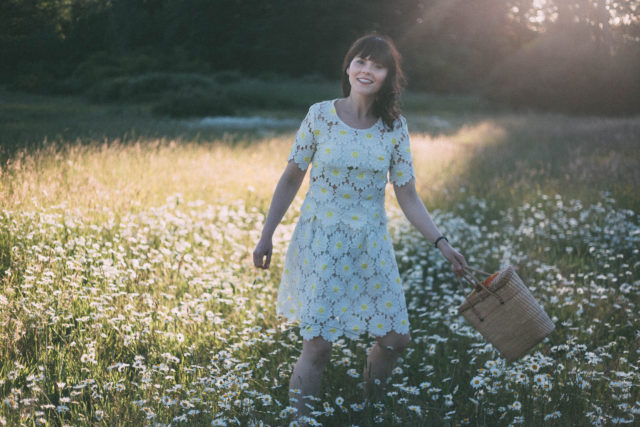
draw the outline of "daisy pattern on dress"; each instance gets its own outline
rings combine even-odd
[[[405,308],[405,312],[400,314],[400,315],[395,317],[393,323],[393,328],[397,333],[401,334],[405,334],[409,332],[409,324],[408,317],[405,313],[406,313],[406,309]]]
[[[400,117],[391,129],[387,129],[380,120],[369,129],[361,130],[350,128],[339,121],[331,101],[313,104],[300,127],[291,150],[289,160],[294,159],[302,170],[312,164],[308,191],[285,258],[277,305],[277,312],[291,320],[300,320],[304,335],[309,338],[314,332],[333,342],[341,336],[354,337],[365,331],[377,336],[384,330],[407,333],[409,326],[401,280],[398,274],[393,247],[386,227],[387,219],[384,207],[387,178],[396,184],[412,175],[409,139],[404,118]],[[311,322],[317,326],[309,328]]]
[[[322,337],[326,340],[332,342],[336,340],[340,336],[344,333],[342,325],[338,320],[334,319],[330,319],[329,321],[322,326]]]
[[[313,303],[310,308],[311,314],[317,321],[323,322],[328,319],[331,314],[331,307],[327,304],[319,301]]]
[[[392,317],[400,310],[400,304],[395,295],[387,294],[377,300],[377,309],[382,313],[387,316]]]
[[[317,277],[324,282],[331,280],[334,275],[334,262],[329,258],[320,258],[322,259],[317,259],[314,268]]]
[[[359,317],[355,315],[351,314],[346,316],[344,323],[346,327],[345,332],[344,330],[346,336],[353,339],[358,337],[360,334],[366,330],[366,323]]]
[[[368,295],[364,294],[359,297],[355,305],[355,311],[357,315],[363,318],[369,318],[373,314],[375,306],[373,301]]]
[[[386,290],[386,286],[384,285],[385,281],[378,275],[374,275],[368,283],[368,291],[370,295],[377,297],[381,295]]]
[[[300,327],[301,334],[304,339],[309,340],[319,335],[320,329],[320,325],[317,323],[308,323],[310,324],[306,324],[302,325],[301,323],[301,329]]]
[[[379,314],[370,318],[369,323],[369,330],[375,335],[381,336],[386,334],[390,329],[391,325],[387,317]]]

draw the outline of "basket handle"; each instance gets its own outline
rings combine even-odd
[[[495,297],[499,300],[501,304],[505,303],[502,297],[495,292],[491,290],[488,286],[483,286],[481,281],[473,274],[474,271],[480,273],[490,276],[490,274],[474,268],[467,266],[468,267],[463,267],[461,276],[457,276],[457,280],[460,287],[464,296],[466,293],[461,278],[468,282],[473,288],[479,291],[484,290],[488,291],[491,295]],[[477,310],[474,305],[468,297],[465,297],[465,300],[468,301],[474,314],[478,317],[481,322],[485,320],[484,319]]]
[[[471,271],[474,272],[485,275],[486,276],[490,276],[491,274],[489,273],[475,268],[467,265],[466,267],[463,267],[463,269],[466,269]]]

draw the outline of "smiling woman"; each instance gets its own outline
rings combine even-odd
[[[375,337],[377,342],[369,354],[363,374],[365,381],[364,398],[382,398],[384,382],[389,376],[397,359],[410,340],[408,315],[402,283],[388,230],[384,202],[387,183],[392,182],[399,203],[408,219],[420,232],[426,241],[435,245],[457,270],[466,264],[464,258],[443,239],[417,194],[407,124],[398,107],[399,95],[403,80],[399,55],[390,39],[370,34],[357,40],[345,56],[342,80],[344,98],[313,103],[299,129],[288,158],[288,163],[276,188],[260,239],[253,253],[254,266],[268,269],[273,249],[272,235],[297,192],[310,164],[310,185],[286,253],[276,307],[277,314],[299,324],[304,347],[290,378],[290,401],[299,416],[308,414],[308,407],[295,390],[299,390],[302,396],[317,396],[320,382],[333,345],[341,336],[356,341],[364,332]],[[360,376],[354,369],[349,375]]]

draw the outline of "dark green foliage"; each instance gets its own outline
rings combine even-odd
[[[178,0],[7,0],[0,3],[0,78],[14,89],[45,93],[82,93],[91,87],[91,95],[99,100],[104,80],[154,73],[218,73],[216,80],[221,85],[234,83],[248,76],[270,81],[287,76],[299,77],[314,73],[331,81],[340,78],[342,57],[352,40],[373,30],[392,36],[403,55],[410,88],[429,92],[479,94],[503,104],[580,113],[639,113],[640,22],[629,18],[637,14],[630,1],[550,0],[538,9],[531,0],[480,0],[456,2],[447,0],[297,0]],[[279,100],[264,100],[257,105],[282,107]],[[538,11],[548,15],[548,20],[536,21]],[[568,44],[566,34],[577,34]]]
[[[216,82],[209,78],[202,75],[192,74],[149,73],[131,77],[118,77],[102,81],[91,88],[88,92],[89,98],[95,101],[104,102],[109,102],[122,101],[127,102],[151,100],[155,99],[165,94],[178,91],[197,92],[208,91],[216,86]]]
[[[226,93],[219,90],[183,90],[166,94],[152,110],[154,114],[178,117],[230,115],[235,114],[234,107]]]

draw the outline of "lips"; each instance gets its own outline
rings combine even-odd
[[[373,82],[372,80],[364,78],[357,78],[358,81],[362,84],[369,85],[367,84],[372,84]]]

